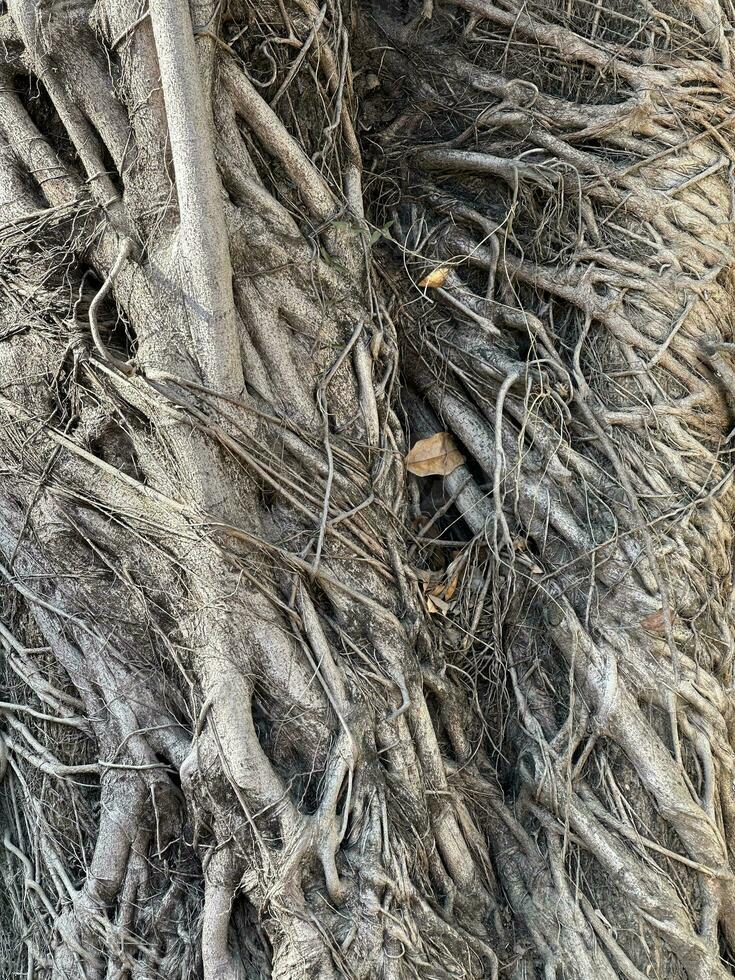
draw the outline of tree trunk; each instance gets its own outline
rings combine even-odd
[[[735,507],[728,438],[735,414],[732,321],[732,16],[724,3],[522,5],[470,0],[410,3],[280,0],[259,4],[174,0],[56,4],[11,0],[0,16],[0,279],[6,300],[0,319],[0,570],[2,578],[0,765],[4,863],[0,952],[10,974],[39,978],[234,978],[730,977],[735,949],[731,529]],[[429,477],[405,472],[410,444],[447,430],[465,461]]]

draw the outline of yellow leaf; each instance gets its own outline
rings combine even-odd
[[[435,598],[438,597],[443,598],[446,602],[450,601],[456,592],[458,585],[458,576],[454,575],[448,584],[445,582],[441,582],[436,587],[431,590],[431,596]]]
[[[432,288],[439,288],[444,285],[451,270],[450,267],[440,266],[428,273],[419,283],[419,287]]]
[[[405,461],[407,470],[414,475],[421,476],[441,475],[446,476],[450,474],[465,461],[465,457],[459,452],[450,433],[446,432],[439,432],[427,438],[417,441],[408,454]]]
[[[451,600],[455,593],[458,586],[458,577],[456,574],[451,580],[444,593],[444,597],[447,601]]]

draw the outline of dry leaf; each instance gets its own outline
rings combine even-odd
[[[455,593],[458,586],[458,577],[456,574],[451,580],[444,593],[444,597],[447,601],[451,600]]]
[[[432,614],[441,613],[444,617],[451,610],[452,604],[434,595],[430,595],[426,597],[427,608],[429,613]]]
[[[664,620],[663,609],[661,609],[642,620],[640,625],[646,629],[653,632],[663,632]]]
[[[434,475],[448,476],[460,465],[465,462],[465,457],[459,452],[450,433],[446,432],[439,432],[425,439],[420,440],[413,445],[405,460],[407,470],[415,475],[424,477]]]
[[[419,287],[430,288],[439,288],[444,285],[451,270],[450,267],[441,266],[436,268],[426,275],[419,283]]]
[[[447,603],[451,600],[455,593],[458,585],[458,576],[454,575],[448,584],[444,581],[441,582],[433,588],[431,590],[430,594],[432,598],[443,598]]]
[[[438,583],[442,581],[442,572],[425,569],[420,569],[414,568],[412,570],[418,581],[422,583],[424,593],[437,587]]]

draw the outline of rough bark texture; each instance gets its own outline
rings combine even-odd
[[[728,3],[493,3],[488,0],[224,3],[12,0],[0,8],[0,578],[0,814],[3,851],[0,958],[10,976],[78,980],[290,978],[727,978],[735,955],[732,554],[735,501],[728,436],[735,420],[732,12]],[[410,443],[448,430],[466,461],[446,477],[411,477],[403,464]]]
[[[408,25],[376,15],[388,98],[406,107],[386,133],[375,135],[377,158],[400,186],[403,209],[395,210],[405,269],[417,281],[429,264],[447,271],[443,288],[417,290],[403,309],[404,367],[413,390],[415,428],[451,430],[472,461],[447,479],[445,492],[489,552],[493,655],[503,664],[512,703],[487,716],[490,734],[505,721],[497,768],[521,848],[515,856],[490,845],[522,945],[529,944],[548,975],[592,977],[729,977],[734,938],[731,569],[733,498],[728,434],[732,425],[732,98],[728,9],[717,4],[535,6],[456,0]]]

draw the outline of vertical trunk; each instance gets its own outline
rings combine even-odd
[[[178,199],[179,227],[175,249],[180,271],[185,314],[202,378],[209,385],[225,393],[237,395],[243,391],[243,378],[236,313],[232,288],[232,274],[222,196],[222,189],[214,157],[212,110],[203,90],[189,6],[185,0],[157,0],[149,6],[158,60]]]
[[[32,105],[8,95],[3,125],[10,174],[25,181],[38,202],[23,209],[10,238],[5,274],[16,298],[31,284],[30,313],[16,306],[17,332],[1,351],[8,463],[23,479],[3,482],[2,548],[9,591],[7,646],[17,653],[19,677],[63,713],[68,699],[85,723],[86,742],[52,743],[56,722],[42,718],[6,737],[7,859],[42,902],[29,907],[11,883],[12,915],[33,940],[18,966],[57,978],[196,975],[215,980],[246,976],[479,976],[496,974],[493,879],[472,794],[449,789],[444,745],[422,676],[443,678],[444,660],[431,641],[401,543],[403,512],[402,434],[392,406],[397,337],[370,265],[353,128],[348,36],[340,6],[276,5],[243,36],[244,9],[192,26],[186,4],[156,1],[145,18],[125,17],[115,3],[97,9],[97,39],[83,10],[34,14],[33,59],[26,20],[11,11],[9,72],[20,92],[38,63],[53,67],[68,99],[73,45],[109,58],[120,89],[105,81],[114,119],[123,110],[133,143],[165,123],[175,184],[170,201],[143,205],[148,189],[166,189],[166,164],[145,151],[112,175],[123,192],[113,214],[86,196],[80,148],[70,155],[58,135],[74,140],[50,91]],[[469,760],[459,687],[446,677],[438,682],[461,758]],[[269,85],[283,88],[277,115],[263,96],[259,51],[282,44]],[[136,66],[156,88],[151,52],[156,55],[164,106],[137,101]],[[28,142],[41,145],[55,178],[48,187],[34,178]],[[40,224],[37,261],[30,259],[29,235]],[[57,276],[60,246],[65,249],[64,276]],[[107,146],[107,121],[94,123]],[[305,42],[323,31],[310,55]],[[195,34],[207,47],[195,56]]]

